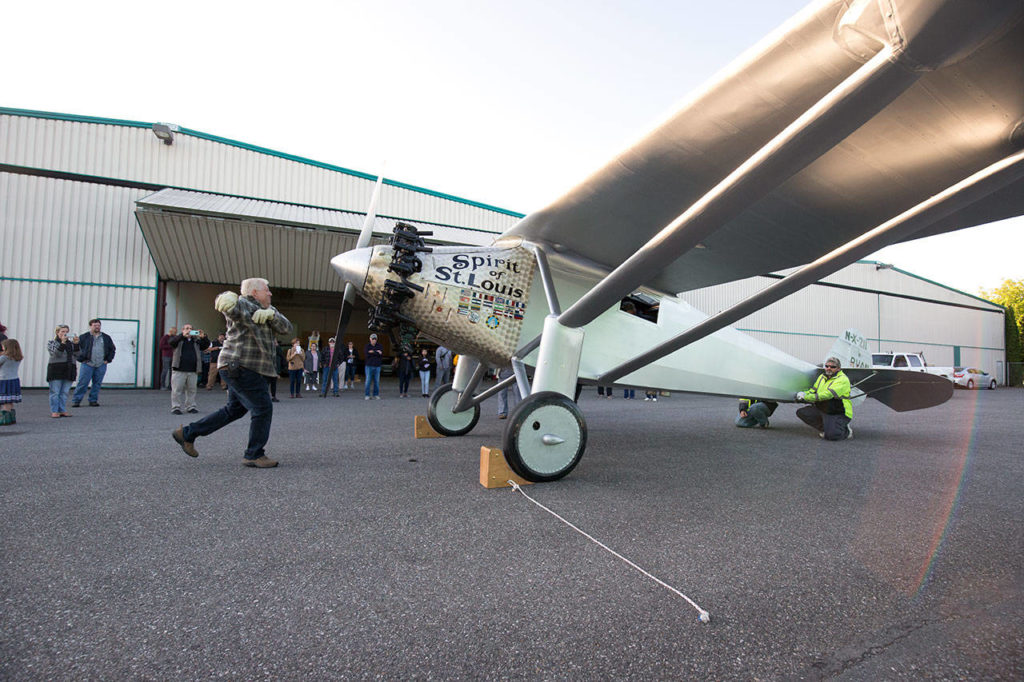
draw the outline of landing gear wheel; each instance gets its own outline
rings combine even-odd
[[[567,475],[579,462],[585,449],[587,437],[586,425],[582,414],[578,407],[571,399],[556,392],[541,392],[529,396],[521,402],[511,415],[503,437],[503,451],[510,468],[523,478],[535,482],[554,481]]]
[[[452,388],[452,384],[448,383],[435,389],[429,400],[427,418],[432,428],[443,435],[451,437],[464,435],[472,430],[478,422],[480,415],[480,408],[479,403],[466,410],[458,413],[452,411],[458,399],[458,395]]]

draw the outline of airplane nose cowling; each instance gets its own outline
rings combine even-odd
[[[358,248],[335,256],[331,261],[332,266],[343,280],[352,284],[357,290],[362,291],[368,274],[369,266],[372,255],[372,248]]]

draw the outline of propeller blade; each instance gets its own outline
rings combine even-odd
[[[372,236],[372,227],[375,221],[377,207],[384,176],[383,169],[377,180],[372,194],[370,203],[363,226],[356,243],[356,248],[362,248],[368,246]]]
[[[346,283],[337,329],[334,337],[336,342],[335,351],[331,360],[331,373],[340,366],[341,362],[342,339],[351,318],[354,306],[355,288],[351,283]],[[356,242],[356,248],[362,248],[368,246],[372,238],[373,230],[384,175],[383,168],[377,179],[363,225]],[[321,395],[325,398],[326,390]]]

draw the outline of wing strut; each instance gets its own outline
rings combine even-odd
[[[978,201],[1024,176],[1024,151],[1019,151],[974,174],[843,246],[834,250],[747,299],[709,318],[637,357],[606,372],[597,379],[598,384],[610,383],[642,367],[706,336],[788,295],[833,273],[888,244],[901,240],[961,209]]]
[[[902,65],[898,54],[887,44],[877,54],[801,115],[656,235],[585,295],[559,316],[558,322],[564,327],[583,327],[621,298],[641,285],[643,281],[695,247],[737,215],[828,151],[874,116],[915,82],[921,74]]]

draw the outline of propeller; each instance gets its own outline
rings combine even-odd
[[[355,295],[355,288],[352,283],[346,282],[337,330],[334,336],[336,341],[335,352],[331,360],[330,374],[341,364],[341,347],[342,337],[346,330],[352,314]],[[355,249],[367,247],[371,241],[378,203],[383,180],[383,171],[377,179],[363,225],[358,237]],[[321,396],[326,398],[326,386]]]

